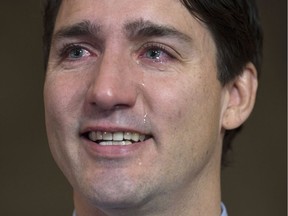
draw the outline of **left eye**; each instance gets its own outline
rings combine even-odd
[[[143,56],[145,58],[150,59],[156,62],[162,62],[166,61],[170,58],[172,57],[164,50],[160,48],[151,48],[146,50]]]
[[[163,63],[173,59],[175,58],[165,49],[167,48],[160,47],[157,45],[147,45],[149,46],[145,47],[141,55],[142,58],[148,60],[152,61],[156,63]]]
[[[154,49],[152,50],[148,50],[146,53],[146,57],[149,58],[153,59],[154,60],[159,60],[161,56],[162,53],[163,55],[163,51],[162,50],[158,50]]]

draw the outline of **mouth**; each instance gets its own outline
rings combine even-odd
[[[116,132],[110,132],[94,131],[90,131],[83,134],[83,135],[86,139],[95,143],[102,146],[125,146],[135,144],[141,142],[143,142],[151,138],[151,135],[147,135],[135,132],[120,132],[122,131]]]

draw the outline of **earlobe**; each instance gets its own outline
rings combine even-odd
[[[244,122],[249,116],[253,109],[255,102],[256,95],[258,84],[257,75],[257,71],[254,65],[250,62],[250,63],[246,64],[241,75],[237,77],[231,83],[227,84],[226,89],[228,95],[226,98],[226,107],[223,114],[222,123],[222,127],[227,130],[235,129],[244,123]]]

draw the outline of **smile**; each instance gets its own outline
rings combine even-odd
[[[85,137],[91,141],[103,146],[120,145],[124,146],[126,145],[130,145],[135,143],[142,142],[150,138],[150,136],[134,132],[107,132],[95,131],[91,131],[87,133],[86,132]]]

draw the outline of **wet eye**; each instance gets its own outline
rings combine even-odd
[[[64,45],[59,51],[59,56],[61,59],[61,61],[74,61],[83,59],[83,58],[92,56],[93,53],[89,51],[91,50],[81,45],[75,44],[67,44],[69,45]]]
[[[75,47],[71,48],[69,51],[68,49],[67,57],[70,59],[78,59],[89,56],[90,55],[89,51],[88,51],[85,49],[81,47]]]
[[[163,51],[159,50],[148,50],[146,53],[146,57],[149,58],[153,59],[154,60],[159,60]]]
[[[165,62],[172,58],[172,56],[170,55],[164,50],[158,48],[154,48],[152,49],[148,49],[146,52],[144,57],[148,59],[150,59],[156,62]]]
[[[174,51],[169,52],[169,48],[165,48],[164,45],[154,44],[148,44],[146,45],[145,45],[140,56],[142,59],[143,60],[147,62],[151,61],[155,63],[164,63],[169,61],[175,59],[173,55],[170,53]]]

